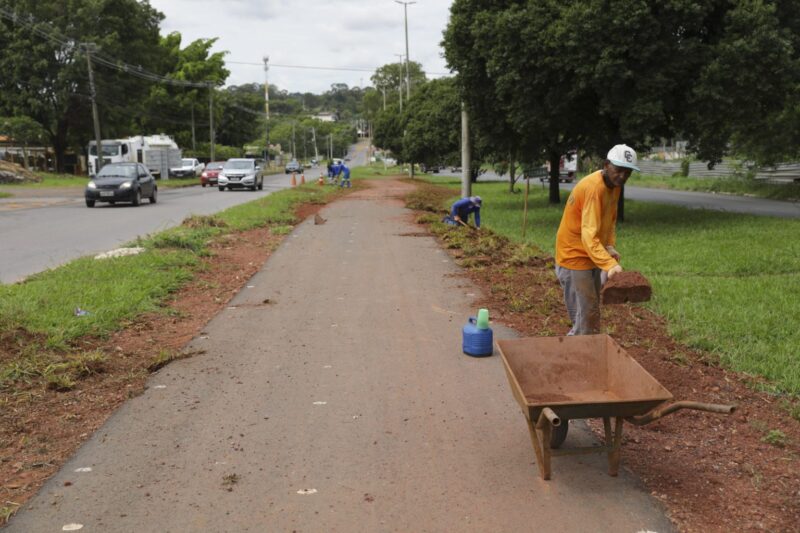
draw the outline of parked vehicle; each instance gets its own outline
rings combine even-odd
[[[288,174],[293,173],[298,173],[302,172],[303,168],[298,162],[297,160],[291,160],[285,167],[285,173]]]
[[[181,151],[171,137],[161,134],[162,135],[136,136],[119,139],[101,140],[102,148],[102,158],[103,164],[122,162],[143,163],[154,177],[168,178],[170,167],[177,167],[181,165]],[[87,147],[89,172],[90,176],[96,175],[97,157],[97,151],[96,142],[91,141]]]
[[[169,169],[170,176],[181,177],[193,176],[195,177],[201,175],[205,167],[205,165],[195,158],[182,158],[179,165],[178,165]]]
[[[130,202],[134,206],[139,206],[144,198],[149,198],[151,204],[157,203],[157,185],[155,179],[146,167],[140,163],[110,163],[103,166],[99,173],[89,182],[85,190],[85,202],[88,207],[94,207],[96,202],[107,202],[113,204],[117,202]]]
[[[225,162],[218,161],[216,162],[209,162],[205,167],[201,175],[200,179],[202,187],[206,187],[208,185],[213,186],[217,184],[218,180],[218,176],[221,171],[223,167]]]
[[[577,175],[577,152],[573,150],[561,156],[559,166],[559,182],[572,183]],[[547,168],[547,175],[540,177],[540,182],[549,182],[549,164],[544,168]]]
[[[254,192],[256,189],[263,190],[263,173],[264,161],[259,159],[237,158],[231,159],[224,163],[223,167],[218,176],[218,180],[217,184],[219,191],[230,190],[237,188],[248,188]]]

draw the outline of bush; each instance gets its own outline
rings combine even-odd
[[[684,158],[681,162],[681,166],[680,175],[684,177],[688,177],[689,176],[690,168],[690,164],[691,160],[687,158]]]

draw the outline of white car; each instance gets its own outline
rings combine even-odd
[[[205,168],[205,165],[195,158],[185,158],[181,160],[181,166],[179,167],[170,168],[169,171],[170,176],[180,177],[193,176],[195,177],[200,176]]]
[[[264,161],[260,159],[241,158],[227,160],[218,176],[217,184],[219,191],[247,188],[253,191],[257,190],[263,190],[263,175]]]

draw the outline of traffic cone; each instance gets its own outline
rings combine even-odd
[[[297,185],[296,179],[296,175],[293,171],[291,181],[291,187],[296,187]]]
[[[318,180],[317,183],[319,186],[324,186],[324,179],[322,175],[321,175]]]
[[[302,173],[301,176],[300,184],[302,185],[305,184],[305,180],[304,173]]]

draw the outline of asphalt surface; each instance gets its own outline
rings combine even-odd
[[[409,185],[393,182],[386,188],[358,193],[329,205],[320,213],[328,222],[317,226],[310,219],[298,226],[261,270],[187,348],[206,353],[170,364],[150,378],[147,391],[118,410],[10,523],[9,533],[59,531],[68,524],[81,524],[84,532],[177,531],[465,531],[666,532],[674,530],[658,505],[624,468],[618,478],[608,477],[604,455],[553,458],[553,481],[540,480],[524,417],[512,397],[499,357],[473,358],[461,354],[461,326],[474,311],[478,292],[431,237],[422,236],[397,198]],[[572,424],[567,445],[586,444],[595,440],[583,425]],[[494,325],[496,339],[512,337],[515,332]]]
[[[206,215],[268,195],[275,191],[289,187],[291,176],[281,174],[265,176],[263,192],[246,190],[219,192],[216,187],[203,188],[199,186],[175,189],[159,188],[158,204],[150,205],[146,199],[142,205],[134,208],[128,204],[109,205],[100,203],[90,210],[85,206],[82,188],[36,189],[19,190],[14,192],[25,196],[0,199],[0,283],[12,283],[32,274],[51,268],[85,255],[92,255],[114,249],[137,238],[180,224],[184,218],[193,214]],[[362,142],[350,148],[350,166],[364,165],[366,161],[366,144]],[[310,180],[326,170],[322,166],[306,170],[306,178]]]
[[[770,216],[784,218],[800,218],[800,202],[793,202],[746,197],[732,195],[660,189],[630,186],[625,186],[625,195],[627,199],[682,206],[689,208],[705,209],[763,216]],[[508,175],[500,176],[492,172],[487,172],[479,178],[479,182],[492,181],[501,181],[508,182]],[[459,173],[444,171],[439,174],[456,178],[461,177]],[[537,179],[531,181],[531,186],[542,187],[541,181]],[[563,190],[571,190],[574,184],[560,184]],[[545,188],[549,185],[544,183]]]

